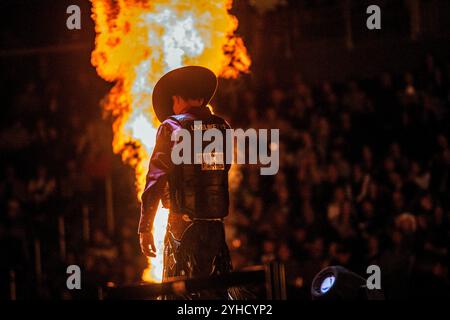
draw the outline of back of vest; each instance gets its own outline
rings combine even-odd
[[[229,198],[228,187],[228,167],[225,163],[226,159],[226,129],[231,128],[222,118],[212,115],[206,119],[202,119],[201,125],[193,115],[189,114],[180,114],[169,117],[173,120],[177,121],[182,128],[189,131],[191,139],[191,160],[190,164],[183,164],[175,165],[173,170],[169,176],[170,209],[172,213],[187,214],[191,219],[198,218],[222,218],[228,215]],[[214,152],[204,153],[205,147],[212,142],[210,141],[203,142],[201,138],[201,150],[194,150],[194,136],[199,134],[199,129],[204,134],[207,129],[218,129],[222,134],[222,150],[212,150]]]

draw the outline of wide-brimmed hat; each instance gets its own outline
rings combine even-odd
[[[153,91],[152,100],[154,111],[159,121],[162,122],[170,116],[174,114],[173,109],[173,103],[172,96],[177,95],[184,97],[201,98],[205,99],[205,105],[210,102],[215,93],[218,83],[216,75],[212,71],[207,68],[199,66],[187,66],[185,67],[177,68],[165,74],[156,84]]]

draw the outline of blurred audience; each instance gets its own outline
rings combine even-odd
[[[365,276],[367,265],[376,264],[381,267],[385,293],[388,298],[426,297],[430,290],[449,295],[448,258],[450,203],[450,156],[448,127],[450,104],[447,65],[438,66],[429,54],[423,69],[397,77],[386,72],[378,79],[364,79],[334,84],[327,82],[317,86],[311,85],[297,75],[292,84],[282,85],[280,79],[274,79],[275,86],[262,96],[254,96],[251,81],[235,89],[235,96],[218,102],[218,107],[231,123],[249,127],[280,129],[280,170],[277,176],[260,176],[254,167],[238,166],[231,172],[233,184],[231,217],[228,221],[231,248],[236,268],[278,259],[286,264],[291,287],[307,291],[315,274],[327,265],[340,264]],[[227,113],[227,104],[235,100],[240,106]]]
[[[357,79],[342,83],[327,82],[312,86],[300,74],[288,79],[277,79],[276,70],[268,70],[263,90],[257,87],[260,79],[221,81],[222,92],[215,102],[218,112],[225,116],[234,127],[280,128],[280,170],[276,176],[261,176],[256,166],[234,166],[230,173],[231,208],[227,224],[227,235],[235,269],[277,260],[286,264],[290,298],[308,297],[310,284],[315,274],[328,265],[339,264],[365,276],[367,265],[378,264],[382,271],[382,285],[388,298],[424,297],[430,292],[448,294],[450,187],[449,107],[450,101],[448,65],[439,65],[428,55],[423,68],[400,75],[385,73],[374,79]],[[16,82],[8,121],[3,120],[0,135],[1,164],[0,195],[0,247],[4,256],[0,261],[0,296],[8,298],[10,279],[15,278],[18,298],[49,297],[68,299],[82,297],[97,297],[97,287],[108,283],[131,284],[139,281],[147,262],[140,252],[136,233],[139,209],[133,185],[134,172],[122,164],[118,156],[112,157],[110,124],[102,120],[96,100],[90,101],[55,81],[31,81],[25,78]],[[61,277],[69,263],[81,264],[84,272],[82,293],[68,292]],[[115,232],[107,229],[105,182],[113,176]],[[61,218],[65,225],[65,253],[61,251]],[[83,76],[84,88],[91,79]]]

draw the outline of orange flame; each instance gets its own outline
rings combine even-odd
[[[95,48],[92,54],[92,62],[101,78],[116,83],[102,103],[103,108],[113,116],[113,149],[115,153],[121,154],[122,160],[135,169],[137,194],[139,199],[145,185],[145,177],[149,159],[155,143],[155,136],[158,123],[151,107],[151,96],[154,85],[163,74],[175,68],[185,65],[200,65],[210,68],[220,77],[235,78],[239,73],[248,71],[250,60],[242,39],[234,34],[238,25],[237,19],[228,12],[232,5],[232,0],[156,0],[152,1],[138,0],[91,0],[96,33]],[[160,206],[155,221],[153,231],[158,252],[157,258],[149,259],[149,267],[144,272],[142,277],[144,281],[162,281],[162,262],[163,242],[167,221],[167,211]]]

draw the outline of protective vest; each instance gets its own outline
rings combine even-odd
[[[175,165],[168,177],[170,208],[172,213],[186,214],[192,219],[198,218],[201,219],[222,218],[228,215],[229,198],[228,189],[228,172],[229,166],[226,165],[226,129],[230,128],[228,124],[221,118],[213,115],[201,120],[201,126],[198,118],[191,114],[180,114],[169,117],[179,123],[180,127],[189,131],[191,139],[191,159],[190,164],[183,164]],[[209,153],[204,153],[206,146],[212,142],[201,139],[201,150],[194,150],[194,143],[195,131],[201,130],[202,135],[209,129],[218,129],[222,134],[223,139],[222,144],[222,150],[215,150]]]

